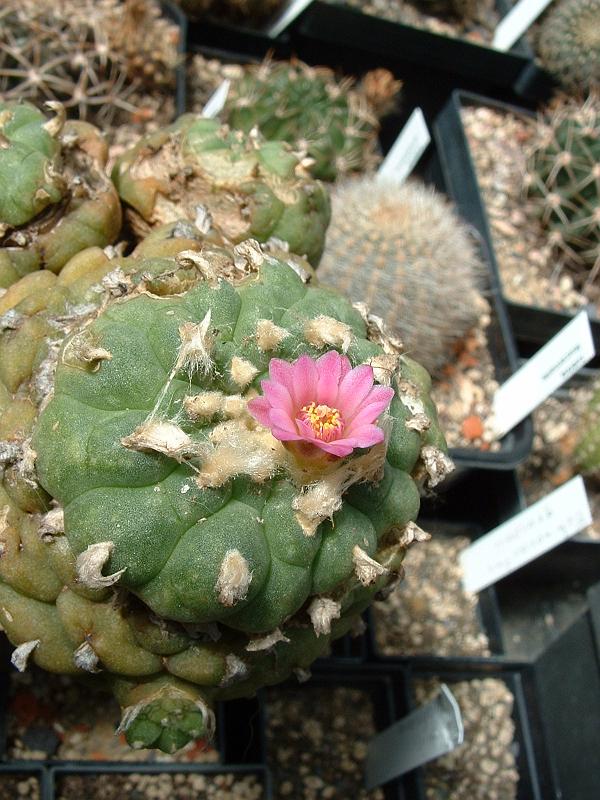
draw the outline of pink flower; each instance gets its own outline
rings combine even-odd
[[[274,437],[284,442],[304,442],[335,456],[342,457],[351,453],[354,448],[366,448],[383,441],[385,432],[374,423],[389,405],[394,395],[393,388],[373,384],[374,380],[372,367],[364,364],[352,369],[349,359],[333,350],[315,360],[305,354],[292,363],[273,358],[268,366],[270,379],[260,382],[264,395],[248,402],[248,410],[261,425],[270,429]]]

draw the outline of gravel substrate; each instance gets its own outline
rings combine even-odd
[[[509,299],[514,302],[560,310],[573,311],[587,304],[593,299],[577,292],[572,276],[564,272],[561,264],[548,242],[548,237],[533,210],[528,208],[524,194],[523,182],[526,169],[526,150],[533,140],[535,129],[535,120],[482,106],[463,108],[462,117],[476,171],[490,226],[504,294]]]
[[[285,689],[271,689],[267,694],[267,743],[269,766],[273,772],[275,789],[274,796],[279,800],[349,800],[383,800],[383,793],[379,788],[368,793],[363,787],[363,772],[368,742],[375,733],[372,704],[368,695],[360,690],[343,688],[329,689],[312,689],[308,686],[301,690]]]
[[[452,752],[425,766],[426,797],[430,800],[515,800],[517,793],[518,776],[513,742],[515,730],[511,715],[514,701],[514,697],[502,680],[490,678],[448,684],[461,710],[464,726],[464,743]],[[440,685],[438,680],[415,681],[415,693],[418,704],[426,703],[438,693]]]
[[[487,656],[491,653],[477,613],[478,596],[464,590],[461,582],[462,574],[458,559],[460,552],[471,543],[466,536],[446,536],[439,534],[427,543],[415,545],[409,549],[404,560],[405,577],[385,601],[374,605],[373,610],[377,646],[384,655]]]
[[[477,14],[477,19],[467,20],[462,20],[457,17],[427,14],[420,10],[416,1],[414,5],[404,0],[328,0],[333,5],[347,5],[368,14],[395,22],[426,30],[449,37],[460,38],[479,44],[491,43],[494,31],[499,21],[499,16],[495,8],[494,0],[483,0],[478,3]]]
[[[109,697],[67,676],[58,676],[30,667],[24,674],[11,673],[7,751],[9,759],[46,759],[110,761],[205,762],[217,762],[220,756],[214,747],[203,742],[191,743],[172,756],[157,750],[131,750],[123,736],[114,735],[120,716],[118,704]]]
[[[255,775],[240,776],[229,773],[218,775],[202,775],[186,774],[172,775],[163,773],[158,775],[138,774],[123,775],[107,774],[92,776],[69,776],[60,781],[57,796],[58,800],[128,800],[259,800],[265,796],[262,785]]]
[[[0,800],[39,800],[40,796],[40,788],[38,780],[35,778],[17,774],[13,775],[3,774],[0,777]]]
[[[573,449],[576,443],[578,427],[594,390],[591,383],[564,390],[559,394],[548,399],[534,411],[534,427],[535,431],[531,455],[519,469],[519,474],[529,506],[548,494],[571,478],[576,474],[576,468],[573,462]],[[593,524],[580,533],[591,539],[600,540],[600,487],[597,481],[585,477],[586,488],[593,519]]]

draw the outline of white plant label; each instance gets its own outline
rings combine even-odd
[[[378,170],[377,175],[378,179],[392,180],[399,185],[403,183],[415,167],[431,140],[430,134],[421,108],[415,108]]]
[[[577,476],[528,508],[474,542],[461,553],[459,558],[463,573],[463,584],[466,590],[475,593],[492,584],[578,533],[593,521],[582,477]]]
[[[516,43],[552,0],[520,0],[501,21],[496,28],[492,43],[494,48],[504,52],[508,50]]]
[[[440,693],[431,701],[415,710],[372,738],[369,744],[365,768],[365,786],[370,790],[382,784],[453,750],[464,741],[464,728],[460,709],[456,700],[446,685],[442,683]]]
[[[595,353],[589,318],[586,312],[582,311],[560,331],[501,386],[496,392],[493,403],[493,428],[500,437],[508,432],[559,387],[571,377],[593,357]]]
[[[226,78],[209,98],[202,111],[202,117],[214,119],[222,110],[228,97],[230,85],[230,81]]]
[[[311,4],[312,0],[292,0],[272,24],[267,28],[267,35],[271,38],[276,38]]]

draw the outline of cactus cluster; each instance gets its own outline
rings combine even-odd
[[[600,387],[596,383],[595,390],[590,399],[585,413],[581,420],[577,434],[573,460],[578,469],[585,475],[589,475],[596,478],[600,477]]]
[[[590,287],[600,271],[600,95],[591,93],[583,105],[573,100],[566,100],[556,107],[550,116],[540,123],[537,139],[528,156],[526,186],[531,205],[549,231],[551,241],[564,264],[581,275],[581,284]]]
[[[149,95],[155,94],[164,99],[173,90],[175,79],[174,69],[178,60],[178,28],[162,16],[156,0],[105,0],[101,3],[90,0],[61,0],[57,3],[34,0],[5,0],[0,9],[0,92],[5,100],[28,100],[38,105],[48,100],[61,101],[70,115],[102,125],[116,121],[127,121],[134,115],[159,112],[158,106],[148,109]]]
[[[279,62],[268,60],[260,64],[240,68],[232,77],[230,90],[222,117],[231,127],[248,132],[256,126],[268,140],[286,141],[308,156],[312,162],[310,169],[314,177],[328,181],[352,172],[366,171],[377,163],[378,117],[390,109],[401,85],[389,71],[381,69],[368,73],[357,87],[351,79],[337,80],[333,71],[325,67],[312,67],[299,61]]]
[[[455,346],[478,321],[483,269],[472,238],[446,200],[429,188],[416,182],[409,182],[401,186],[368,177],[346,181],[338,186],[332,196],[332,221],[327,233],[326,247],[319,270],[320,279],[357,301],[364,300],[374,314],[381,316],[391,331],[401,339],[407,351],[434,373],[452,358]]]
[[[0,624],[15,647],[12,663],[21,670],[31,661],[50,671],[87,677],[112,692],[124,709],[120,729],[133,747],[157,747],[169,752],[213,731],[216,700],[252,695],[260,687],[306,671],[315,658],[327,652],[331,640],[348,632],[377,593],[399,577],[405,548],[424,535],[415,524],[421,486],[435,486],[451,468],[431,397],[429,376],[366,309],[319,283],[305,256],[318,263],[330,211],[327,191],[309,175],[288,146],[189,115],[168,129],[144,138],[115,164],[114,179],[138,242],[130,254],[126,244],[109,245],[121,231],[120,199],[102,172],[106,151],[89,123],[66,123],[61,108],[51,120],[24,103],[0,108],[0,207],[6,287],[0,300]]]
[[[72,256],[89,245],[103,247],[114,242],[121,228],[121,209],[116,190],[104,172],[108,150],[99,131],[86,122],[65,121],[64,109],[59,103],[54,106],[55,116],[49,119],[32,105],[0,102],[0,288],[5,288],[22,276],[40,268],[59,271]]]
[[[544,18],[538,38],[538,49],[543,66],[568,90],[578,92],[591,90],[600,86],[600,0],[560,0],[551,6]]]

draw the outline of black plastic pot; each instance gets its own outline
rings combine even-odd
[[[175,69],[176,76],[175,101],[175,106],[176,116],[183,114],[186,108],[186,71],[185,60],[187,49],[188,27],[187,18],[180,8],[167,0],[161,0],[161,9],[164,16],[174,22],[179,28],[179,36],[177,49],[179,56],[179,62]]]
[[[531,111],[503,103],[478,95],[456,90],[451,96],[434,123],[433,134],[439,155],[444,182],[449,195],[457,205],[461,214],[478,232],[486,244],[490,261],[500,286],[501,282],[493,245],[493,241],[484,201],[480,191],[476,173],[460,113],[465,106],[486,106],[497,111],[532,117]],[[574,317],[571,313],[520,304],[505,299],[509,319],[522,356],[527,357],[534,353]],[[591,325],[596,351],[600,353],[600,322],[595,313],[591,312]],[[587,364],[591,367],[600,367],[600,354]]]
[[[550,93],[552,85],[550,78],[534,63],[534,55],[528,43],[522,39],[508,52],[501,52],[491,47],[438,34],[364,14],[354,9],[317,0],[310,5],[293,30],[294,41],[300,37],[343,48],[348,47],[370,53],[380,59],[390,59],[400,67],[405,74],[426,77],[435,75],[442,78],[444,86],[482,87],[486,86],[515,93],[519,96],[536,100]],[[505,0],[497,0],[496,7],[502,17],[510,10],[511,4]]]

